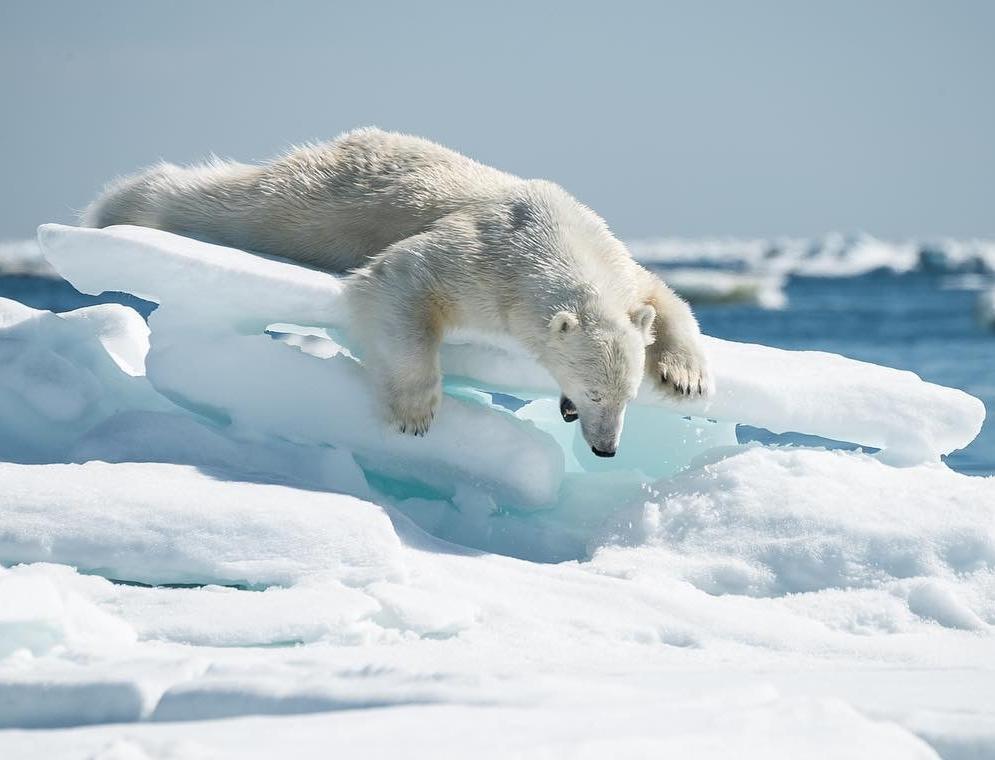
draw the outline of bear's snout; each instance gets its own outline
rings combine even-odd
[[[565,396],[561,396],[560,403],[560,410],[562,418],[565,422],[575,422],[578,418],[578,413],[576,408],[572,401]]]
[[[592,446],[591,449],[594,454],[599,457],[610,458],[615,456],[616,452],[614,449],[606,451],[607,450],[601,450],[596,447]]]

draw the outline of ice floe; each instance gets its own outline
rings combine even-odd
[[[0,276],[26,276],[52,278],[57,278],[58,276],[55,270],[42,255],[39,245],[35,240],[25,240],[21,241],[14,241],[0,242]]]
[[[374,450],[386,476],[415,472],[435,488],[455,480],[488,481],[507,498],[530,504],[550,501],[558,487],[559,449],[532,428],[506,416],[491,414],[466,395],[449,394],[425,442],[383,433],[360,367],[346,352],[324,360],[270,340],[263,332],[272,325],[331,328],[348,333],[340,278],[154,230],[124,227],[96,231],[48,224],[39,230],[44,252],[65,277],[83,292],[97,293],[110,289],[136,294],[160,304],[148,321],[154,337],[147,363],[148,380],[166,397],[223,421],[299,442],[344,445],[362,458]],[[667,407],[675,414],[750,425],[776,432],[799,432],[889,450],[896,461],[931,461],[972,441],[985,417],[982,404],[965,393],[923,382],[913,374],[816,352],[794,352],[711,339],[707,340],[718,391],[711,401],[674,405],[645,389],[638,404]],[[557,392],[549,375],[515,345],[486,336],[461,334],[450,340],[443,353],[443,371],[452,378],[471,379],[474,388],[496,390],[527,398]],[[500,475],[487,466],[496,450],[515,457]],[[652,445],[628,435],[622,442],[626,448]],[[474,445],[469,445],[468,430],[474,430]]]
[[[781,309],[787,305],[787,297],[784,291],[784,277],[776,274],[768,275],[726,271],[706,268],[667,268],[659,274],[674,290],[693,305],[704,304],[749,304],[768,309]]]

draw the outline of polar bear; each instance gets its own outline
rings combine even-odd
[[[579,420],[584,438],[598,456],[612,456],[617,449],[627,403],[634,398],[645,374],[662,391],[676,397],[708,395],[712,389],[698,327],[690,308],[659,279],[635,262],[599,216],[550,181],[520,179],[418,137],[367,128],[349,132],[327,143],[300,147],[269,163],[255,166],[216,159],[190,168],[163,163],[113,183],[84,211],[83,224],[95,227],[125,224],[153,227],[215,243],[290,259],[335,273],[349,273],[346,294],[360,356],[373,375],[387,421],[399,431],[419,435],[427,432],[441,400],[440,344],[448,328],[467,327],[509,334],[522,343],[552,375],[561,388],[560,410],[565,421]]]

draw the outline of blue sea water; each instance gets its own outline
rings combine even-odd
[[[883,365],[910,370],[932,382],[962,389],[983,400],[990,414],[995,408],[995,334],[981,328],[974,319],[975,292],[944,288],[947,281],[941,273],[921,272],[898,275],[884,271],[851,278],[792,277],[786,284],[789,306],[782,310],[768,310],[749,305],[703,305],[695,308],[703,331],[714,336],[738,341],[755,342],[788,349],[824,350]],[[147,315],[152,305],[122,293],[91,297],[80,294],[64,281],[28,276],[0,277],[0,296],[12,298],[33,307],[61,311],[104,301],[124,302]],[[977,439],[964,450],[951,454],[947,461],[952,468],[973,475],[995,475],[995,423],[989,417]]]
[[[995,424],[991,418],[995,405],[995,333],[983,329],[973,317],[977,292],[944,288],[947,279],[939,274],[918,272],[899,275],[879,270],[859,277],[845,278],[792,277],[787,284],[788,308],[779,311],[739,305],[702,307],[696,309],[703,331],[720,338],[760,343],[788,349],[823,350],[874,363],[913,371],[927,381],[964,390],[984,401],[989,414],[979,437],[965,449],[951,454],[946,461],[955,470],[974,475],[995,475]]]

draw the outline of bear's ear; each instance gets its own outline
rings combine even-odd
[[[560,311],[553,316],[549,323],[549,327],[550,333],[557,336],[566,334],[577,327],[578,321],[577,316],[568,311]]]
[[[653,343],[654,339],[653,327],[656,316],[656,310],[652,305],[644,304],[631,312],[630,317],[635,327],[639,330],[643,337],[645,345],[649,345]]]

